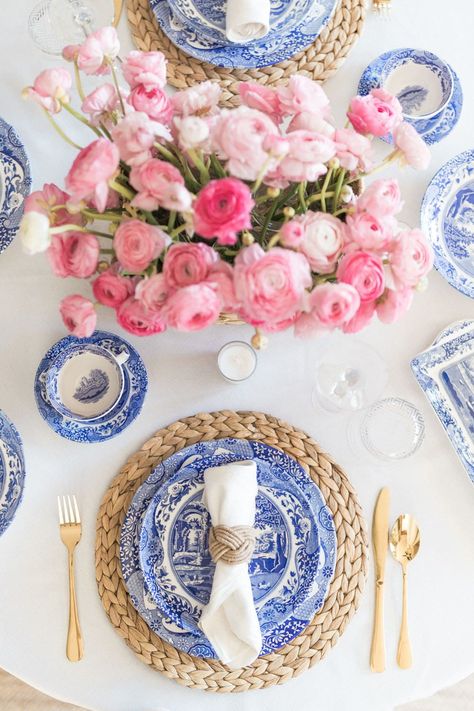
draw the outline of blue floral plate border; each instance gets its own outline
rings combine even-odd
[[[4,533],[12,521],[23,497],[25,477],[25,463],[21,438],[16,428],[4,412],[0,409],[0,535]]]
[[[2,199],[0,206],[0,253],[10,245],[18,229],[23,212],[24,201],[30,192],[31,184],[30,165],[22,142],[14,128],[0,117],[0,195]]]

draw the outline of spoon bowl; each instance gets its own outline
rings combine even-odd
[[[412,654],[408,631],[407,604],[407,587],[406,583],[408,562],[412,561],[416,556],[419,550],[420,544],[420,533],[418,525],[413,517],[408,514],[404,514],[398,517],[391,531],[389,542],[392,555],[402,565],[403,581],[402,616],[397,655],[397,662],[400,668],[406,669],[412,666]]]

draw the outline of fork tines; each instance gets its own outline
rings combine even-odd
[[[67,496],[57,497],[58,503],[58,508],[60,525],[74,524],[78,524],[81,522],[78,508],[76,498],[74,495],[65,495]]]

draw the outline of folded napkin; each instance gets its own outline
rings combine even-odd
[[[269,32],[270,22],[270,0],[227,0],[226,11],[226,36],[229,41],[234,43],[243,44],[263,37]]]
[[[210,512],[212,524],[210,539],[210,549],[216,564],[210,599],[200,618],[200,626],[213,646],[220,660],[233,670],[248,665],[259,655],[262,644],[261,632],[254,604],[248,570],[248,561],[253,550],[254,536],[253,527],[256,507],[257,485],[255,461],[243,461],[206,469],[204,476],[204,491],[203,502]],[[236,560],[232,564],[225,560]]]

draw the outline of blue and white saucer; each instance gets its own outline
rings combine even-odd
[[[52,346],[41,361],[35,377],[35,397],[39,412],[53,430],[63,437],[78,442],[100,442],[111,438],[123,431],[140,413],[148,385],[146,369],[138,352],[126,341],[117,335],[102,331],[95,331],[91,337],[79,339],[73,336],[67,336]],[[88,402],[84,402],[82,387],[77,416],[68,416],[66,408],[59,408],[56,402],[57,392],[51,389],[52,372],[56,378],[57,363],[70,353],[88,345],[93,345],[108,352],[120,363],[123,381],[120,385],[116,402],[101,415],[90,417],[91,402],[100,403],[95,395],[93,402],[89,397]],[[107,406],[107,394],[103,401],[103,408]],[[124,353],[128,356],[124,361],[123,357]]]
[[[30,194],[31,182],[29,162],[25,152],[23,144],[13,127],[0,118],[0,252],[6,249],[13,239],[18,229],[23,212],[24,200]]]
[[[474,149],[469,149],[448,161],[434,176],[429,185],[424,196],[421,208],[421,226],[433,246],[435,257],[435,266],[442,276],[455,288],[474,299]]]
[[[189,55],[207,63],[228,68],[259,68],[275,64],[288,59],[312,44],[329,20],[338,4],[338,0],[319,0],[311,4],[311,8],[304,18],[287,33],[274,33],[259,40],[243,45],[222,43],[203,36],[202,32],[198,32],[180,17],[174,15],[168,0],[150,0],[150,6],[162,30],[175,45]]]
[[[25,464],[22,444],[20,436],[14,425],[0,409],[0,536],[10,524],[22,499],[25,479]]]

